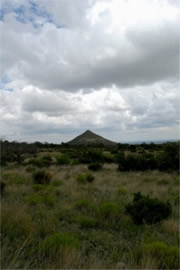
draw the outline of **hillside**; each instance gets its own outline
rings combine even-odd
[[[94,133],[89,130],[86,131],[72,140],[68,142],[67,143],[67,144],[74,145],[89,145],[94,144],[92,145],[97,145],[101,144],[107,146],[112,146],[116,144],[115,142],[111,141],[100,136]]]

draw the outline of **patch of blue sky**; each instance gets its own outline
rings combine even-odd
[[[6,14],[10,13],[12,11],[12,7],[10,3],[6,2],[0,5],[0,21],[3,21]]]
[[[13,1],[8,1],[3,3],[0,8],[0,21],[3,21],[6,14],[10,13],[14,13],[15,15],[15,19],[20,22],[25,24],[30,23],[31,23],[33,27],[37,29],[43,27],[43,25],[47,23],[51,23],[55,25],[58,28],[65,28],[65,26],[63,25],[58,24],[53,20],[53,16],[42,6],[39,5],[37,1],[32,0],[28,0],[25,4],[18,5],[14,5]]]
[[[50,23],[54,24],[57,28],[65,28],[65,26],[63,25],[57,24],[53,19],[52,15],[48,12],[47,11],[45,8],[39,6],[37,2],[33,0],[29,0],[28,3],[29,1],[29,9],[32,15],[33,14],[35,16],[43,19],[44,23]],[[36,28],[42,25],[40,25],[34,20],[35,21],[30,21],[32,22],[34,27]]]
[[[1,80],[0,81],[0,90],[11,91],[13,91],[13,88],[11,88],[7,87],[7,84],[11,82],[10,78],[5,74],[6,75],[3,75]]]

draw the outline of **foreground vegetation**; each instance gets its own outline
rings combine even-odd
[[[177,153],[178,145],[174,143],[161,145],[118,145],[112,149],[106,149],[101,146],[97,148],[91,147],[70,148],[66,145],[28,145],[24,148],[21,144],[11,145],[6,142],[2,150],[1,193],[1,269],[8,269],[179,269],[179,181],[177,165],[173,164],[178,161]],[[153,160],[162,166],[149,169],[142,166],[144,160]]]

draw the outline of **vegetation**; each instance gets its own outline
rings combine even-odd
[[[127,144],[100,145],[96,146],[88,145],[73,146],[65,144],[58,145],[37,143],[31,144],[2,141],[1,170],[1,269],[8,269],[179,269],[179,189],[178,143],[150,144],[131,145]],[[101,165],[99,170],[89,167],[95,164]]]
[[[133,220],[136,224],[140,224],[145,223],[150,224],[157,223],[164,219],[165,219],[170,215],[172,211],[171,206],[169,202],[165,202],[167,203],[161,201],[156,198],[149,198],[149,196],[144,196],[139,192],[134,194],[134,196],[133,203],[128,203],[130,204],[126,205],[126,209],[127,213],[131,215],[133,219]]]
[[[37,184],[49,184],[52,177],[52,176],[49,172],[43,171],[36,171],[33,175],[34,183]]]

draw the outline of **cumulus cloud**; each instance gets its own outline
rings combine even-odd
[[[178,1],[163,1],[143,0],[135,1],[101,0],[77,1],[63,0],[59,1],[7,0],[2,0],[0,16],[1,46],[1,79],[1,108],[3,132],[7,138],[34,140],[66,140],[70,134],[74,134],[88,128],[109,135],[116,140],[121,140],[124,133],[126,138],[137,140],[140,134],[146,138],[148,133],[150,138],[177,138],[178,112],[179,62],[179,35],[178,30],[179,16]],[[152,130],[152,136],[147,131]]]

